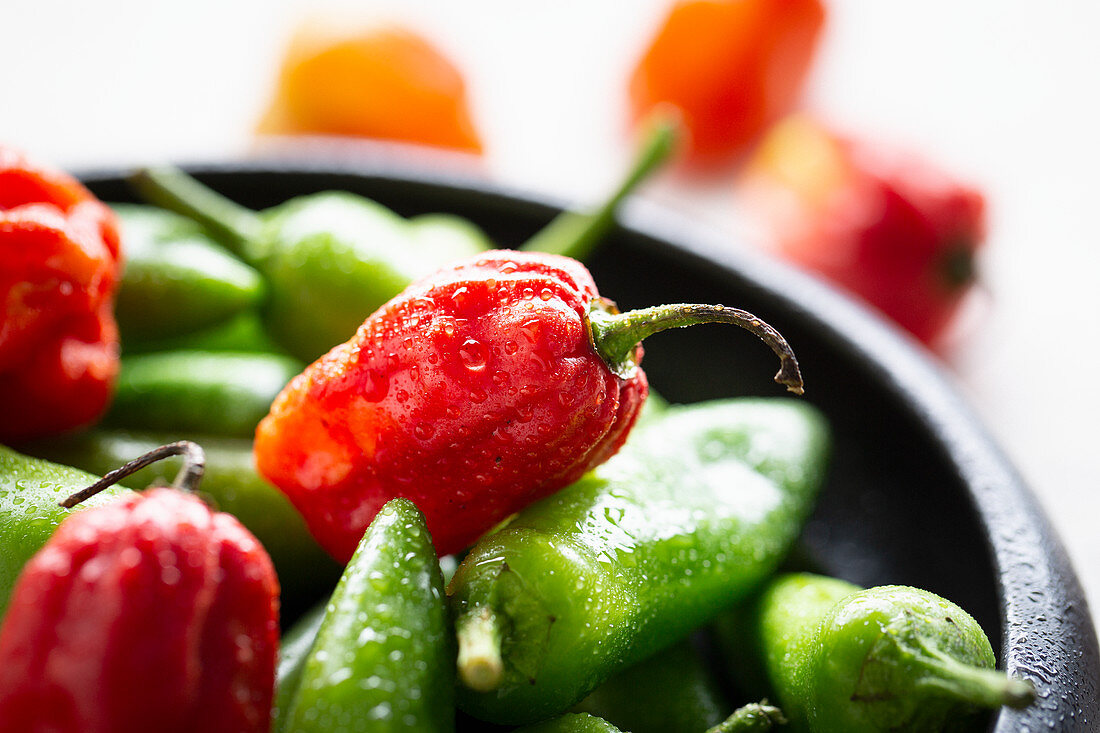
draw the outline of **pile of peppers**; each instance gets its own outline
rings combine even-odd
[[[17,355],[63,353],[84,319],[111,317],[91,352],[110,355],[97,408],[2,439],[19,447],[0,449],[0,717],[24,730],[456,731],[507,725],[527,733],[594,731],[851,731],[963,729],[987,708],[1031,704],[1031,683],[998,673],[989,640],[965,610],[925,591],[895,586],[861,589],[837,578],[780,573],[828,476],[832,435],[823,414],[794,395],[668,405],[647,385],[641,340],[660,330],[710,322],[738,325],[763,341],[780,359],[776,381],[798,395],[803,383],[794,352],[779,332],[753,314],[722,305],[674,304],[620,313],[579,261],[611,226],[616,204],[669,153],[672,129],[658,125],[620,189],[595,213],[563,215],[518,250],[496,250],[475,225],[443,214],[404,219],[373,202],[341,192],[314,194],[259,213],[242,208],[176,170],[145,170],[135,184],[160,207],[119,206],[113,213],[65,176],[11,174],[23,158],[0,153],[0,255],[24,264],[11,281],[0,345],[3,389],[23,378]],[[735,706],[691,638],[709,628],[744,697]],[[35,259],[68,266],[65,277],[31,279]],[[130,267],[121,275],[117,221]]]

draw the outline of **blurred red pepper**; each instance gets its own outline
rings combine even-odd
[[[296,134],[305,133],[372,137],[480,152],[482,147],[468,110],[465,83],[458,69],[423,37],[397,27],[379,27],[356,33],[331,36],[315,30],[303,29],[293,41],[284,61],[275,98],[260,125],[260,132]]]
[[[714,162],[743,151],[771,123],[792,109],[811,64],[826,14],[821,0],[691,0],[675,4],[630,79],[630,99],[634,120],[641,120],[657,105],[668,104],[678,108],[690,133],[689,157],[696,162]]]
[[[873,305],[927,344],[935,344],[953,317],[976,278],[975,257],[985,235],[985,202],[981,193],[958,182],[913,154],[842,136],[806,116],[794,116],[777,125],[765,138],[745,169],[740,189],[750,209],[765,219],[769,234],[781,255],[836,282]]]
[[[491,251],[449,266],[412,285],[369,317],[350,341],[338,346],[289,383],[256,430],[255,451],[259,471],[289,496],[322,546],[345,562],[375,515],[392,497],[407,497],[421,509],[440,555],[459,551],[515,511],[578,478],[613,455],[623,443],[648,392],[639,340],[662,329],[718,321],[741,326],[759,336],[780,356],[782,367],[775,380],[800,393],[801,381],[793,354],[778,332],[750,314],[728,307],[678,304],[619,313],[599,294],[588,270],[577,261],[557,255],[517,251]]]
[[[113,213],[73,178],[60,171],[35,164],[15,150],[0,145],[0,405],[0,441],[33,438],[82,426],[96,419],[107,406],[118,367],[118,336],[113,314],[113,300],[120,274],[119,238]]]
[[[266,733],[270,727],[278,633],[278,584],[270,558],[256,539],[231,515],[215,512],[193,495],[167,488],[152,488],[67,517],[19,575],[0,633],[0,726],[4,731],[107,733],[167,732]]]

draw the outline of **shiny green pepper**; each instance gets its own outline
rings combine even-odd
[[[233,256],[206,235],[199,225],[174,213],[152,207],[132,205],[112,206],[121,224],[120,233],[126,257],[125,269],[116,300],[115,312],[124,349],[128,350],[145,342],[163,340],[216,326],[251,308],[258,307],[264,295],[264,283],[259,273]]]
[[[410,730],[429,732],[454,730],[454,643],[446,607],[439,563],[421,513],[406,499],[395,499],[386,504],[370,524],[331,598],[291,698],[282,730],[301,732],[338,730],[372,732]]]
[[[785,574],[771,581],[758,598],[722,618],[717,626],[734,668],[759,666],[795,731],[850,733],[893,730],[920,731],[974,730],[980,708],[1025,707],[1035,698],[1032,685],[994,670],[995,659],[989,640],[973,618],[957,605],[926,591],[902,586],[882,586],[865,590],[845,581],[811,574]]]
[[[828,440],[824,418],[808,404],[784,399],[739,399],[670,408],[636,431],[618,455],[580,481],[522,511],[506,528],[481,540],[464,559],[449,587],[459,643],[460,706],[472,715],[494,722],[526,723],[566,710],[619,670],[687,635],[736,600],[749,594],[772,573],[798,535],[824,477]]]
[[[442,214],[406,220],[376,202],[345,192],[326,192],[295,198],[258,214],[235,204],[178,170],[165,168],[144,170],[133,179],[137,188],[151,201],[198,220],[265,277],[268,284],[268,299],[264,309],[265,324],[275,341],[292,354],[309,363],[352,336],[366,317],[412,282],[454,261],[491,248],[490,240],[472,224]],[[671,124],[658,124],[627,179],[603,207],[590,214],[562,214],[525,247],[580,257],[612,226],[615,208],[625,195],[665,159],[673,146],[674,129]]]
[[[191,434],[187,437],[202,446],[206,456],[206,468],[200,491],[220,510],[236,516],[259,540],[271,557],[280,582],[284,615],[296,613],[329,593],[339,577],[341,569],[310,535],[301,517],[284,495],[261,477],[255,469],[250,440]],[[23,447],[30,454],[76,467],[100,476],[158,447],[180,438],[176,433],[139,432],[99,428],[66,438],[40,442]],[[160,461],[140,470],[125,480],[126,485],[137,488],[169,484],[183,463],[177,456]]]
[[[127,491],[121,488],[110,488],[72,509],[61,508],[58,502],[97,481],[98,477],[73,468],[22,455],[4,446],[0,446],[0,619],[6,610],[14,583],[26,562],[42,547],[62,520],[74,511],[82,510],[108,502]]]
[[[130,429],[159,430],[180,433],[187,432],[251,438],[260,420],[268,413],[271,403],[285,385],[304,369],[304,364],[291,357],[275,354],[226,352],[176,351],[124,356],[113,402],[104,420],[105,425]]]

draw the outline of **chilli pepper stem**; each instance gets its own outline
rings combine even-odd
[[[130,185],[149,202],[196,220],[208,229],[224,244],[239,256],[245,256],[244,245],[255,238],[261,225],[258,215],[253,211],[236,203],[199,182],[178,168],[167,166],[140,169],[129,178]]]
[[[632,357],[637,344],[649,336],[664,330],[706,323],[724,323],[736,325],[751,332],[768,345],[780,359],[780,368],[773,379],[795,394],[802,394],[804,385],[795,355],[784,337],[770,325],[752,314],[742,310],[720,305],[690,304],[670,304],[634,310],[623,313],[612,313],[594,308],[590,314],[590,322],[593,344],[600,355],[614,372],[621,375],[629,373],[634,365]]]
[[[647,132],[628,172],[612,195],[598,208],[590,212],[563,212],[518,249],[529,251],[536,251],[562,255],[583,261],[614,222],[615,211],[624,199],[643,181],[665,162],[677,146],[680,127],[679,118],[671,113],[663,111],[654,114],[647,127]]]
[[[71,508],[147,466],[165,458],[177,455],[183,455],[183,464],[172,484],[173,488],[191,492],[197,489],[205,470],[205,454],[199,445],[190,441],[177,441],[157,448],[104,475],[99,481],[71,495],[59,503],[63,508]]]
[[[987,708],[1006,706],[1016,709],[1026,708],[1035,700],[1036,691],[1032,684],[1026,680],[1009,676],[998,670],[981,668],[962,663],[937,649],[932,643],[925,641],[921,646],[924,653],[920,655],[920,662],[928,671],[928,675],[921,680],[919,684],[953,696],[961,700]]]
[[[501,654],[501,634],[496,617],[487,606],[478,613],[466,618],[456,631],[458,646],[457,662],[458,674],[462,682],[471,689],[486,692],[497,688],[503,679],[503,662]]]

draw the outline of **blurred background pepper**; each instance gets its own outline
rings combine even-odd
[[[945,331],[976,281],[976,256],[985,236],[985,200],[981,193],[910,152],[843,135],[805,114],[788,118],[771,129],[746,166],[740,191],[752,216],[759,218],[767,230],[766,241],[783,257],[821,275],[874,306],[923,341],[933,346]]]
[[[353,135],[403,141],[480,152],[482,143],[470,115],[464,78],[454,64],[422,36],[402,27],[384,26],[351,33],[327,34],[317,28],[302,28],[293,40],[282,63],[276,95],[260,125],[260,132]]]
[[[821,0],[691,0],[674,4],[630,78],[630,105],[635,119],[642,118],[658,105],[669,104],[681,112],[689,132],[690,157],[696,162],[715,163],[745,150],[767,126],[794,106],[813,57],[826,14]]]
[[[107,406],[118,367],[118,334],[113,312],[113,302],[121,267],[117,227],[113,214],[73,178],[59,170],[39,164],[14,149],[0,146],[0,406],[0,441],[37,437],[77,428],[96,419]]]

